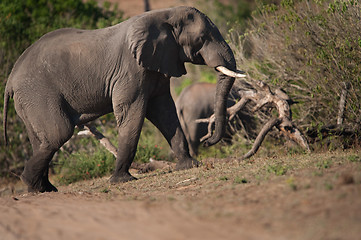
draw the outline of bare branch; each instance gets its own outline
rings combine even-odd
[[[254,155],[258,150],[268,132],[276,125],[278,125],[281,121],[282,123],[282,119],[278,118],[273,118],[275,119],[271,119],[265,124],[260,132],[257,137],[250,151],[244,155],[242,156],[241,160],[246,159]]]
[[[350,85],[344,82],[342,82],[342,89],[339,104],[339,109],[338,113],[337,122],[338,125],[342,125],[343,121],[344,114],[344,110],[346,105],[346,101],[348,90],[350,86]]]
[[[92,135],[110,152],[116,157],[117,157],[117,150],[115,146],[111,143],[109,139],[105,137],[102,133],[97,130],[96,127],[90,124],[86,124],[84,125],[87,130],[81,131],[77,134],[80,135]]]
[[[297,127],[296,127],[291,123],[288,124],[284,126],[281,126],[282,124],[281,122],[280,126],[279,126],[277,127],[281,133],[283,135],[287,138],[290,139],[298,144],[302,147],[308,152],[311,152],[310,148],[306,139],[304,136]],[[289,126],[291,125],[292,127],[290,128]]]
[[[269,120],[263,127],[256,139],[251,150],[241,158],[243,159],[251,157],[256,153],[268,132],[275,126],[281,133],[281,134],[294,141],[309,152],[310,149],[306,139],[298,129],[293,124],[291,110],[288,102],[290,99],[286,93],[279,89],[277,89],[274,94],[268,85],[261,81],[253,81],[254,84],[249,84],[257,90],[243,90],[238,91],[241,98],[237,103],[227,109],[228,120],[231,121],[244,106],[250,101],[254,102],[256,104],[252,111],[254,113],[266,105],[270,105],[276,108],[279,114],[278,118]],[[211,136],[212,132],[212,127],[215,121],[215,117],[214,114],[206,119],[199,119],[195,122],[208,122],[208,134],[201,138],[201,142]]]

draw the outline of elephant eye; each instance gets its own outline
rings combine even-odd
[[[209,32],[207,31],[203,32],[200,34],[200,40],[202,43],[202,44],[209,39],[210,39]]]
[[[197,52],[202,48],[204,41],[202,37],[197,37],[194,43],[193,50],[193,52]]]
[[[206,35],[204,34],[200,34],[197,38],[197,43],[203,44],[204,43],[206,39]]]

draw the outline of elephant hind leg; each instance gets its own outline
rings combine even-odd
[[[39,168],[41,169],[46,169],[38,173],[31,169],[24,171],[21,176],[21,180],[28,185],[28,192],[35,192],[39,191],[41,192],[45,192],[57,191],[57,189],[50,183],[48,178],[49,166],[48,166],[55,152],[56,151],[50,152],[42,147],[43,145],[39,138],[35,133],[31,125],[27,120],[26,126],[28,134],[33,150],[33,156],[26,162],[25,167],[28,168],[31,166],[37,165],[37,167],[45,163],[49,163],[45,166]],[[41,175],[39,176],[33,176],[35,175]],[[40,159],[44,159],[43,161]]]
[[[49,164],[55,152],[56,151],[52,151],[45,149],[40,149],[34,153],[32,157],[26,162],[24,170],[20,178],[28,187],[28,192],[46,192],[57,191],[56,187],[51,184],[48,178]]]
[[[193,137],[191,133],[192,133],[190,127],[192,127],[192,124],[186,124],[190,122],[189,121],[185,121],[183,113],[179,113],[178,116],[182,130],[183,130],[185,136],[188,143],[188,146],[190,154],[192,157],[196,157],[198,154],[198,145],[200,144],[196,145],[193,141],[192,138]]]
[[[66,114],[59,109],[51,109],[47,106],[34,104],[33,106],[39,106],[35,109],[29,109],[17,111],[20,116],[23,120],[26,126],[27,130],[33,149],[33,156],[25,163],[25,167],[21,177],[23,182],[28,185],[28,190],[31,192],[43,192],[58,191],[49,181],[48,177],[49,165],[55,152],[71,137],[74,129],[74,126]],[[39,113],[40,105],[42,113]]]
[[[198,151],[199,141],[197,142],[191,141],[193,140],[188,140],[188,144],[190,153],[192,157],[196,157],[198,155]]]
[[[49,129],[43,129],[39,132],[30,132],[33,131],[28,129],[29,135],[34,135],[39,141],[38,148],[35,148],[33,143],[33,156],[25,163],[25,167],[23,172],[21,176],[22,181],[28,185],[29,192],[45,192],[58,191],[50,182],[48,178],[49,165],[56,151],[71,137],[72,133],[68,128],[59,128],[59,125],[55,128],[59,131],[65,130],[60,134],[59,132],[55,134],[54,129],[50,131]]]
[[[198,150],[200,143],[199,139],[204,136],[198,136],[198,127],[199,123],[196,123],[197,118],[189,118],[185,121],[189,124],[185,124],[187,133],[185,134],[187,138],[189,148],[191,156],[195,158],[198,154]]]

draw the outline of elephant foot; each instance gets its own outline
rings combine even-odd
[[[175,170],[182,170],[189,169],[194,167],[198,167],[200,164],[201,163],[194,159],[186,159],[188,160],[178,161],[178,164],[177,162],[176,166]]]
[[[138,179],[136,178],[129,173],[125,173],[118,175],[119,174],[115,175],[115,174],[110,178],[110,182],[113,184],[126,182],[136,180]]]
[[[46,178],[42,178],[41,180],[37,181],[34,183],[27,178],[23,173],[20,177],[20,178],[28,187],[28,192],[58,192],[58,189],[50,183],[48,179]]]

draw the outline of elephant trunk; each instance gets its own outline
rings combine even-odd
[[[236,64],[234,56],[232,51],[228,45],[217,30],[217,34],[213,34],[219,37],[214,37],[219,41],[211,42],[207,42],[200,51],[201,54],[207,66],[214,68],[218,71],[218,80],[216,88],[216,92],[214,109],[215,121],[215,130],[211,137],[205,140],[204,145],[209,146],[213,145],[220,141],[226,131],[227,117],[227,102],[228,96],[236,77],[243,78],[247,76],[240,71],[236,70]],[[219,51],[215,51],[216,48]]]
[[[213,135],[204,142],[204,146],[208,147],[209,146],[213,145],[220,141],[224,134],[225,134],[226,130],[227,112],[226,114],[227,107],[227,103],[228,95],[236,78],[228,76],[220,72],[218,74],[218,78],[216,94],[215,99],[215,109],[214,107],[215,115],[215,131]]]

